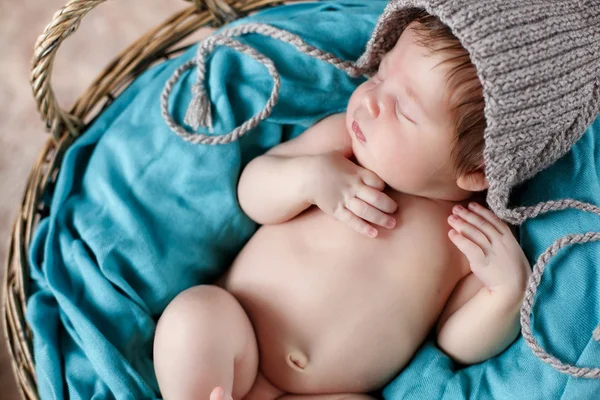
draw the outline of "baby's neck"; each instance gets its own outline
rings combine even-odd
[[[442,205],[451,207],[455,205],[467,206],[471,202],[476,202],[488,208],[486,200],[487,191],[479,192],[466,192],[465,190],[466,195],[464,198],[456,199],[450,199],[442,194],[436,195],[421,195],[399,191],[387,185],[385,191],[387,194],[392,196],[397,195],[408,195],[423,198],[438,203]],[[362,167],[365,168],[356,158],[353,154],[349,160]]]
[[[438,204],[441,206],[451,207],[455,205],[460,205],[466,207],[469,203],[474,202],[488,208],[486,200],[487,191],[479,192],[466,192],[465,190],[466,195],[459,198],[451,198],[451,196],[446,196],[442,193],[426,194],[411,193],[397,190],[386,184],[385,193],[392,197],[399,196],[412,196],[427,200]]]
[[[443,198],[442,196],[431,196],[415,194],[398,191],[388,185],[385,190],[388,195],[392,197],[397,196],[412,196],[427,200],[435,203],[441,206],[446,207],[452,207],[456,205],[460,205],[466,208],[470,202],[474,202],[479,204],[487,208],[490,208],[487,206],[486,197],[487,191],[483,192],[471,192],[471,195],[465,198],[456,200]]]

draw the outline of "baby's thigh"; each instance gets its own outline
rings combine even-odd
[[[232,294],[216,286],[200,285],[189,289],[181,293],[170,303],[160,319],[157,327],[154,345],[154,358],[157,377],[162,392],[166,391],[183,395],[174,395],[170,398],[187,398],[191,393],[202,394],[188,398],[199,398],[207,391],[206,397],[217,386],[223,386],[229,393],[233,392],[235,398],[239,398],[249,391],[256,377],[258,362],[258,349],[252,324],[242,307]]]

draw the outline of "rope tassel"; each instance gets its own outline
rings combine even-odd
[[[192,90],[193,96],[192,100],[187,110],[184,120],[186,124],[196,130],[202,127],[207,127],[210,133],[213,133],[212,118],[212,109],[210,100],[201,82],[199,82],[194,85]]]

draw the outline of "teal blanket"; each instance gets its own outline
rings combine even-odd
[[[235,197],[238,174],[250,160],[275,145],[297,135],[328,114],[343,111],[354,88],[361,83],[331,66],[299,53],[291,46],[256,34],[241,39],[272,59],[283,77],[279,101],[270,118],[236,143],[220,146],[197,146],[184,142],[167,128],[160,114],[160,95],[164,84],[177,67],[194,57],[195,46],[176,59],[154,66],[139,77],[99,117],[65,155],[57,184],[47,195],[51,214],[39,223],[30,251],[32,287],[26,317],[33,331],[38,388],[42,399],[148,399],[160,397],[152,362],[152,341],[156,322],[169,301],[187,287],[212,281],[222,274],[257,227],[240,209]],[[597,381],[567,378],[535,358],[520,338],[504,354],[482,364],[460,369],[428,341],[419,351],[411,365],[382,391],[386,399],[418,398],[591,399],[600,389]],[[565,359],[583,365],[599,365],[600,345],[589,341],[591,331],[600,319],[598,270],[594,261],[600,258],[600,247],[594,243],[561,252],[551,263],[538,293],[544,298],[534,309],[533,332],[545,347]],[[239,22],[261,21],[300,35],[309,43],[350,61],[359,57],[386,1],[341,0],[285,6],[265,11]],[[214,126],[216,134],[229,131],[262,108],[272,89],[272,79],[262,65],[227,48],[218,48],[209,62],[208,88],[217,115]],[[598,119],[570,154],[523,189],[516,200],[523,203],[569,196],[600,205],[599,155],[600,123]],[[524,225],[521,239],[531,262],[554,239],[566,233],[599,229],[600,222],[592,216],[568,210],[543,216]],[[191,97],[190,89],[196,74],[190,70],[175,87],[170,102],[172,113],[180,124]]]

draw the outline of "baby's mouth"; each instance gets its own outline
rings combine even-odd
[[[366,143],[366,139],[361,130],[357,122],[355,121],[353,121],[352,125],[352,129],[357,139],[361,142]]]

